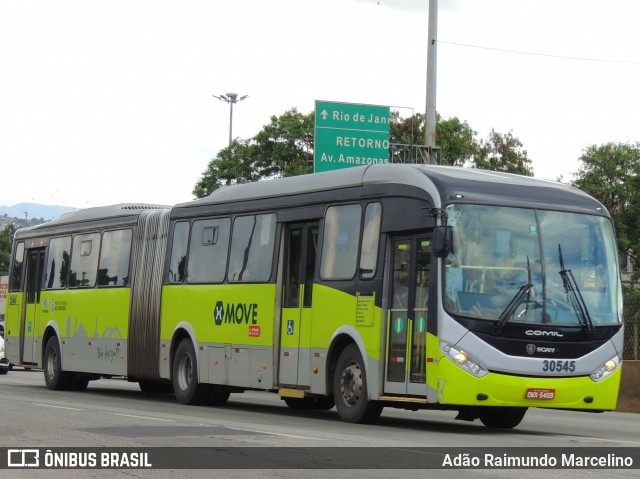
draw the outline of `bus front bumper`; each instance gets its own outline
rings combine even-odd
[[[621,375],[621,367],[617,368],[611,375],[596,383],[589,376],[569,377],[529,377],[510,375],[491,372],[481,378],[476,377],[458,367],[443,357],[439,365],[439,377],[437,383],[438,402],[443,404],[477,406],[497,406],[536,407],[585,410],[615,410]]]

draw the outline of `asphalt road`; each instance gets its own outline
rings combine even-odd
[[[57,392],[47,390],[41,372],[15,369],[5,376],[0,376],[0,446],[4,448],[125,448],[135,451],[148,447],[171,448],[164,451],[171,465],[171,453],[181,446],[180,454],[226,454],[242,468],[244,463],[249,469],[215,469],[207,471],[206,477],[332,477],[385,477],[488,477],[619,478],[640,477],[640,469],[564,469],[560,470],[492,469],[395,469],[404,456],[414,461],[417,455],[430,452],[418,448],[446,448],[452,451],[474,451],[478,448],[497,448],[532,447],[555,451],[578,447],[615,452],[620,447],[640,448],[640,415],[628,413],[597,414],[537,409],[530,409],[520,426],[512,430],[490,430],[478,422],[455,421],[456,412],[428,411],[414,412],[387,408],[376,425],[358,425],[341,422],[335,411],[291,411],[275,394],[259,392],[234,393],[225,407],[179,406],[172,394],[144,395],[136,384],[120,379],[104,379],[92,382],[85,392]],[[22,470],[0,470],[0,478],[79,477],[173,478],[203,477],[203,471],[182,469]],[[261,449],[244,449],[241,455],[233,454],[241,448],[264,448],[284,465],[262,470],[256,467]],[[338,464],[370,460],[372,464],[364,469],[325,469],[335,451]],[[338,447],[318,456],[308,453],[318,447],[325,448]],[[291,453],[300,454],[300,446],[305,448],[297,462],[291,462]],[[200,447],[215,448],[202,451],[195,449]]]

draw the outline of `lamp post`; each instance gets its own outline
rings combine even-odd
[[[229,145],[231,145],[232,139],[232,133],[233,111],[233,106],[234,104],[247,98],[249,96],[247,95],[239,97],[238,93],[227,93],[220,95],[211,95],[214,97],[222,101],[224,101],[230,105],[229,135]]]

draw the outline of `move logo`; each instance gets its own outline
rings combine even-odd
[[[214,316],[214,321],[216,325],[229,324],[250,324],[254,325],[258,324],[258,305],[255,303],[225,303],[222,301],[218,301],[215,306],[213,314]]]

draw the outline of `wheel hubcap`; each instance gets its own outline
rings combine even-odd
[[[55,352],[51,351],[49,351],[47,358],[47,375],[49,379],[53,379],[55,375],[57,358]]]
[[[344,369],[340,378],[340,392],[346,404],[353,407],[358,401],[362,393],[362,378],[361,371],[357,364],[352,364]]]
[[[185,353],[180,360],[178,371],[178,378],[179,386],[181,390],[186,390],[188,389],[192,379],[192,367],[190,357]]]

